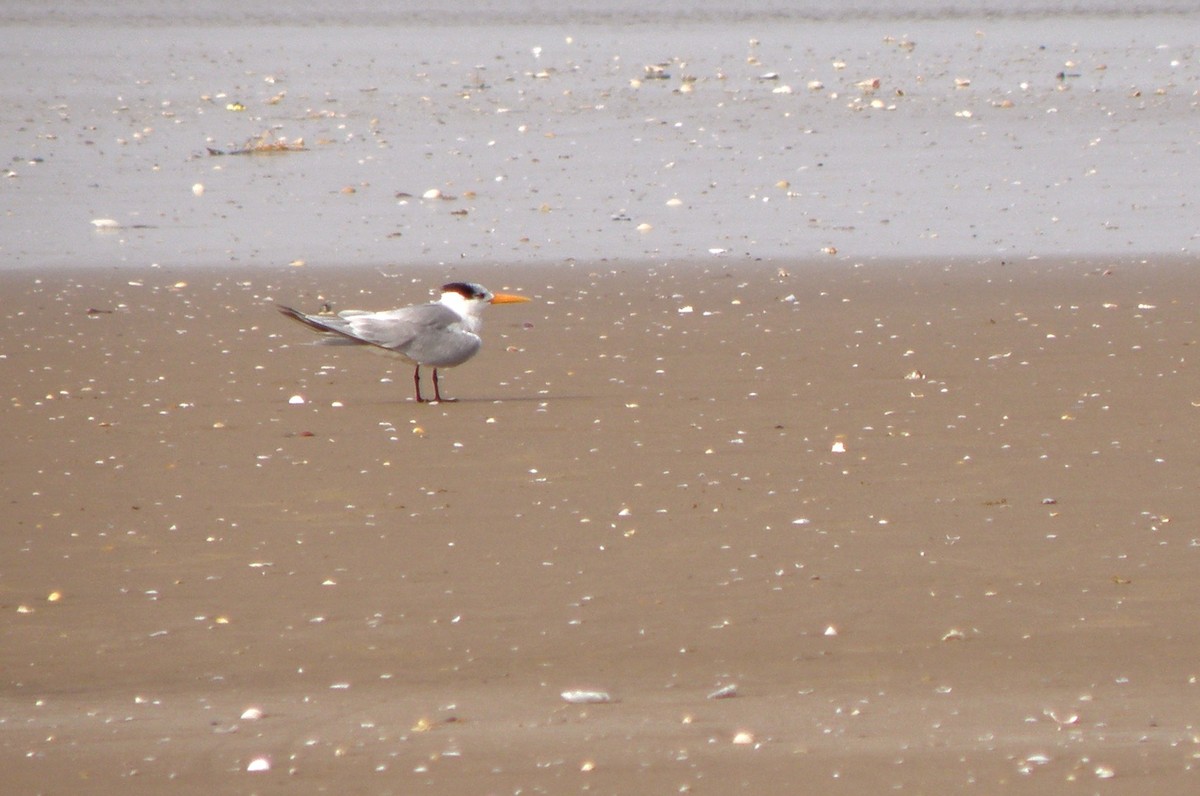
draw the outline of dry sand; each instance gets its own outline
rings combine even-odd
[[[458,404],[413,404],[409,368],[353,350],[312,347],[309,334],[274,313],[274,302],[378,308],[424,299],[427,287],[462,271],[396,273],[378,269],[116,270],[0,274],[4,379],[0,612],[0,761],[8,792],[606,792],[993,792],[1009,784],[1033,792],[1183,792],[1196,779],[1197,511],[1194,424],[1200,397],[1190,365],[1197,338],[1194,263],[1170,260],[886,263],[855,268],[833,265],[629,268],[603,264],[493,272],[490,286],[529,293],[538,303],[491,310],[483,354],[444,380]],[[611,704],[568,705],[559,694],[572,688],[608,691]],[[736,697],[706,698],[729,684]],[[246,771],[261,756],[270,771]]]

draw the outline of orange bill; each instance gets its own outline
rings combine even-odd
[[[531,301],[531,299],[520,295],[499,293],[494,295],[490,303],[495,304],[523,303]]]

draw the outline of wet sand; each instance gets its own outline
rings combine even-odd
[[[1195,122],[1200,68],[1193,34],[1200,16],[1157,12],[1146,2],[1127,15],[1045,13],[1022,1],[1028,14],[949,12],[940,0],[901,4],[919,18],[856,13],[825,20],[830,4],[755,15],[714,1],[692,14],[625,0],[610,19],[589,7],[572,22],[562,9],[515,19],[469,4],[447,3],[443,25],[351,14],[331,20],[318,7],[281,0],[264,9],[192,2],[165,18],[115,5],[72,4],[78,24],[58,23],[52,6],[0,7],[0,48],[9,55],[10,78],[0,89],[0,136],[8,163],[0,267],[283,265],[297,259],[316,265],[461,263],[475,268],[575,261],[690,262],[715,250],[730,259],[806,260],[832,249],[847,263],[878,257],[1080,257],[1194,253],[1199,232],[1192,175],[1200,154]],[[303,143],[307,151],[275,156],[215,157],[263,136]],[[121,225],[111,232],[93,229],[96,218]]]
[[[461,269],[90,269],[54,273],[0,272],[3,401],[0,764],[11,792],[599,792],[766,792],[786,786],[823,792],[962,791],[1183,792],[1196,778],[1197,512],[1194,427],[1200,396],[1190,364],[1198,334],[1192,260],[957,261],[644,266],[597,263],[492,270],[488,287],[525,292],[537,303],[490,310],[482,355],[444,380],[458,404],[413,404],[409,368],[354,350],[321,348],[273,305],[381,308],[425,299],[429,286],[474,275]],[[609,704],[567,704],[562,691],[605,690]],[[735,697],[707,698],[732,684]]]

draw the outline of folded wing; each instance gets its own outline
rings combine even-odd
[[[336,316],[308,315],[288,307],[278,307],[281,313],[315,330],[333,336],[328,340],[335,343],[369,345],[390,351],[415,363],[437,367],[451,367],[467,361],[479,350],[481,343],[479,336],[465,327],[461,316],[442,304],[432,303],[401,309],[376,313],[357,311],[346,311]]]

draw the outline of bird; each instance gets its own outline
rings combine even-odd
[[[334,314],[327,310],[320,314],[307,314],[286,305],[276,305],[282,314],[324,335],[323,344],[365,346],[375,352],[395,356],[415,367],[414,381],[417,403],[427,403],[421,392],[421,365],[433,370],[434,402],[453,402],[440,394],[438,370],[464,364],[478,352],[482,344],[480,335],[482,310],[489,304],[506,304],[528,302],[529,298],[516,294],[493,293],[476,282],[452,282],[442,286],[440,298],[435,302],[378,312],[347,310]]]

